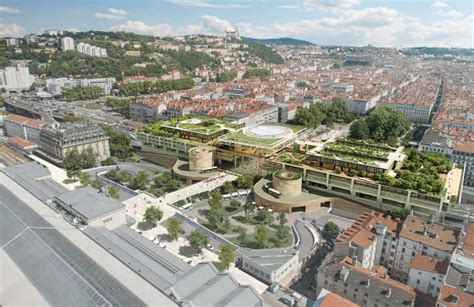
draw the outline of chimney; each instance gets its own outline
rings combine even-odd
[[[355,266],[357,265],[357,257],[358,256],[354,255],[352,257],[352,265]]]

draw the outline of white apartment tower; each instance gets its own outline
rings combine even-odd
[[[27,66],[17,65],[15,66],[10,66],[6,67],[2,70],[0,70],[0,88],[4,88],[9,91],[19,91],[27,89],[33,84],[35,80],[33,76],[29,74],[29,70]]]
[[[61,38],[61,47],[62,51],[74,50],[75,48],[74,40],[70,37],[65,37]]]

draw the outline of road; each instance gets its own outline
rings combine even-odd
[[[295,228],[298,233],[300,240],[298,247],[299,251],[299,260],[305,259],[307,255],[312,251],[313,247],[316,242],[315,241],[314,234],[307,228],[309,227],[313,227],[308,223],[306,223],[300,220],[296,220],[294,224]]]

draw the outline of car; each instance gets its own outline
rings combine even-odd
[[[211,251],[215,250],[214,249],[214,247],[210,244],[207,245],[207,249],[209,249]]]

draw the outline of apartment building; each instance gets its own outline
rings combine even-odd
[[[397,306],[402,307],[414,306],[416,297],[416,294],[413,288],[390,278],[383,267],[379,267],[375,270],[370,270],[361,266],[357,261],[356,255],[352,258],[333,254],[326,258],[318,269],[316,295],[320,295],[324,288],[351,301],[362,306],[391,307]]]
[[[372,212],[364,212],[355,222],[340,235],[336,239],[336,244],[335,248],[344,254],[349,254],[352,248],[356,257],[363,268],[370,269],[379,264],[389,268],[389,272],[393,265],[394,257],[398,234],[401,228],[401,222],[397,219],[393,219],[389,216],[385,216],[381,213]]]
[[[403,282],[407,282],[412,262],[415,257],[420,255],[425,256],[429,256],[440,259],[449,260],[456,246],[458,231],[454,228],[444,224],[438,223],[422,218],[413,216],[409,216],[404,222],[399,235],[397,247],[395,254],[395,259],[394,268],[392,273],[392,277]]]
[[[451,257],[450,263],[444,280],[444,285],[441,289],[437,304],[438,307],[465,306],[472,306],[474,299],[474,220],[465,220],[461,229],[459,242]]]
[[[0,89],[3,88],[9,91],[18,91],[25,90],[29,89],[31,85],[35,82],[35,78],[29,73],[29,67],[21,65],[17,64],[19,65],[5,67],[5,68],[0,70]]]
[[[444,279],[449,265],[449,261],[445,259],[441,259],[429,256],[416,255],[412,261],[407,284],[421,292],[432,296],[436,298],[439,296],[441,288],[443,287]]]
[[[40,134],[40,130],[43,123],[41,120],[37,120],[21,116],[20,115],[10,114],[4,120],[4,132],[6,136],[11,137],[17,137],[39,144]]]
[[[452,159],[457,163],[464,165],[465,172],[464,177],[464,185],[471,187],[474,187],[474,142],[470,141],[458,141],[454,143]]]
[[[89,126],[69,125],[62,127],[55,127],[49,126],[41,129],[39,146],[40,144],[40,151],[56,161],[61,162],[69,151],[75,149],[81,152],[90,147],[98,154],[98,161],[102,161],[110,157],[110,153],[108,137],[100,126]]]
[[[74,40],[70,37],[65,37],[61,38],[61,50],[63,51],[74,50],[75,48]]]
[[[86,43],[81,42],[77,44],[77,48],[76,46],[78,52],[85,54],[89,56],[102,57],[107,57],[107,51],[105,48],[101,48],[96,46],[91,45],[87,43]]]
[[[409,120],[415,122],[423,124],[429,124],[429,120],[434,104],[434,99],[432,104],[425,104],[421,105],[409,103],[381,103],[376,107],[388,107],[403,112]]]
[[[115,78],[105,78],[83,79],[54,78],[56,79],[46,79],[46,85],[48,92],[52,95],[61,95],[63,89],[71,89],[75,87],[93,86],[97,86],[102,88],[105,94],[109,95],[115,82],[116,82]]]
[[[166,100],[164,97],[159,96],[159,97],[148,98],[142,99],[130,104],[130,116],[132,120],[145,123],[152,123],[159,120],[167,118],[164,113],[167,111]]]

